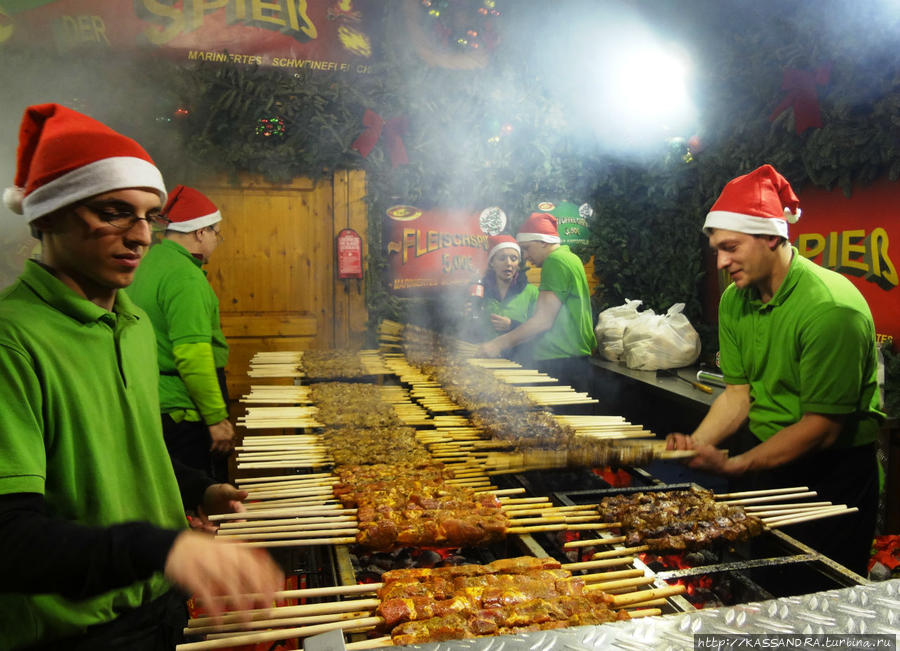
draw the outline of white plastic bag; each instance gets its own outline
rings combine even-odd
[[[622,340],[624,351],[624,361],[629,368],[644,370],[651,370],[677,368],[692,364],[698,359],[700,351],[700,342],[699,335],[682,312],[685,306],[682,302],[671,306],[665,315],[656,315],[634,321],[626,327]]]
[[[622,359],[623,352],[622,339],[626,326],[642,314],[637,311],[643,301],[639,300],[632,300],[625,298],[625,304],[609,308],[599,313],[595,333],[599,351],[607,359],[611,361],[618,361]]]

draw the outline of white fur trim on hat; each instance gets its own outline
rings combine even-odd
[[[184,233],[189,233],[212,225],[222,220],[221,212],[217,210],[216,212],[184,221],[178,222],[172,222],[166,226],[166,230]]]
[[[164,205],[166,200],[166,191],[160,171],[151,162],[135,157],[111,157],[98,160],[77,168],[37,188],[25,197],[22,203],[24,214],[29,222],[63,207],[87,198],[115,190],[130,188],[148,188],[156,192]]]
[[[501,249],[508,248],[515,249],[521,256],[521,249],[517,243],[508,241],[503,241],[505,242],[501,242],[495,246],[489,251],[488,260],[489,260],[493,257],[495,253],[499,252]]]
[[[703,228],[705,234],[710,235],[713,228],[727,230],[754,235],[773,235],[788,238],[788,228],[786,220],[773,218],[752,216],[728,211],[712,211],[707,216]]]
[[[552,244],[561,242],[561,238],[557,235],[552,235],[540,233],[521,232],[516,235],[517,241],[521,243],[534,241],[538,241]]]
[[[24,196],[24,189],[17,186],[12,186],[5,189],[3,195],[3,202],[11,211],[21,215],[23,212],[23,208],[22,204]]]

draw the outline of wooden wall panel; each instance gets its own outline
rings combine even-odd
[[[336,280],[334,246],[336,224],[349,224],[365,238],[367,218],[364,201],[364,172],[337,172],[334,179],[296,179],[288,185],[273,185],[252,177],[241,177],[239,187],[224,181],[195,186],[210,197],[224,215],[220,229],[224,238],[206,268],[210,282],[219,298],[223,329],[231,349],[227,373],[231,396],[234,400],[248,391],[250,383],[246,375],[249,360],[255,352],[265,350],[300,350],[347,345],[352,339],[342,334],[338,343],[334,333],[348,333],[348,307],[343,286]],[[364,297],[361,293],[353,309],[352,322],[366,324]],[[336,319],[335,295],[340,293],[342,314]]]

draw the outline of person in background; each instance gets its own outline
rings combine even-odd
[[[528,261],[541,268],[541,279],[535,313],[521,325],[481,345],[478,353],[492,357],[529,341],[531,355],[539,369],[557,379],[561,383],[589,393],[591,372],[589,357],[596,345],[588,284],[582,261],[565,245],[561,245],[555,216],[544,213],[533,213],[518,230],[517,238]]]
[[[208,262],[220,241],[221,213],[207,197],[193,188],[179,185],[171,193],[162,214],[169,221],[162,241],[150,249],[137,271],[128,292],[133,301],[148,314],[156,335],[160,371],[159,392],[165,442],[171,457],[189,466],[205,471],[219,481],[227,481],[227,455],[233,450],[235,431],[228,417],[225,367],[228,357],[228,346],[221,329],[218,300],[201,266]]]
[[[504,333],[516,328],[534,314],[539,292],[537,287],[529,283],[526,274],[520,269],[521,251],[519,245],[511,235],[496,235],[489,238],[488,268],[482,279],[484,290],[483,302],[477,320],[479,332],[475,333],[477,340],[482,341],[496,337],[498,333]],[[526,346],[509,350],[509,357],[525,365],[530,365],[531,361]]]
[[[865,299],[849,280],[804,258],[788,243],[788,224],[800,218],[799,201],[787,180],[768,164],[729,182],[705,219],[704,230],[717,256],[717,268],[727,270],[733,282],[722,295],[719,307],[720,364],[727,386],[693,434],[671,433],[666,447],[697,451],[689,466],[747,480],[750,487],[770,488],[804,485],[817,492],[818,499],[859,508],[859,512],[790,528],[786,532],[855,572],[865,575],[873,538],[877,503],[877,470],[874,444],[882,417],[877,380],[877,357],[873,319]],[[715,447],[749,420],[749,429],[759,444],[731,458]]]
[[[213,596],[233,596],[240,607],[266,607],[284,579],[270,557],[189,529],[184,514],[185,503],[203,514],[241,510],[246,493],[182,467],[175,473],[163,442],[158,409],[156,346],[150,321],[125,292],[147,247],[166,194],[160,171],[139,144],[89,117],[54,103],[28,107],[21,123],[15,185],[4,193],[4,204],[25,217],[42,246],[41,261],[28,260],[21,276],[0,295],[0,588],[0,648],[135,651],[173,649],[186,621],[185,592],[203,599],[214,613],[221,610]]]

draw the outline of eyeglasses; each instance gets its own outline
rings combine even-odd
[[[218,243],[220,243],[224,242],[224,237],[221,232],[221,231],[212,227],[209,227],[209,230],[214,233],[218,241]]]
[[[138,221],[146,221],[153,231],[164,231],[172,221],[157,213],[152,213],[142,217],[136,214],[133,207],[126,203],[114,201],[106,203],[83,203],[79,205],[84,207],[97,216],[103,223],[124,231],[133,228]]]

